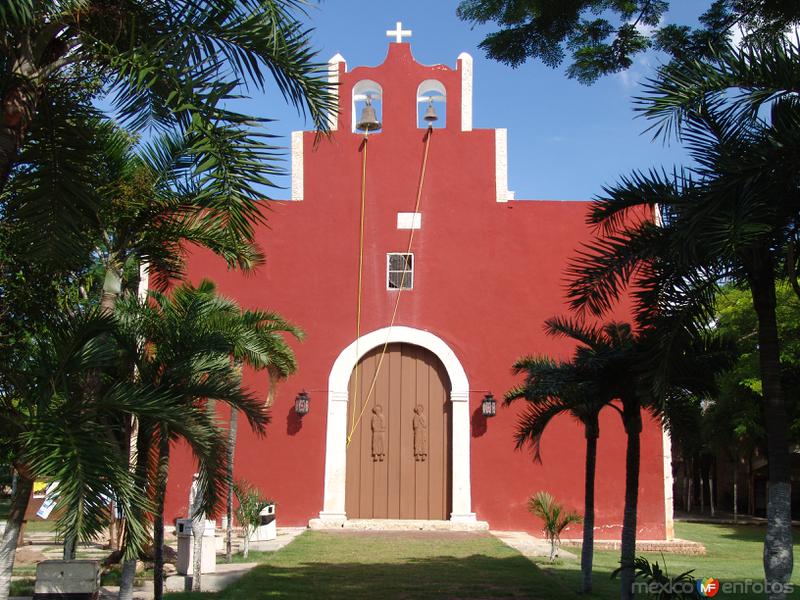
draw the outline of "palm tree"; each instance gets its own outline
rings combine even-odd
[[[187,412],[171,390],[158,390],[142,382],[121,381],[112,375],[119,364],[120,346],[116,343],[114,318],[95,310],[51,322],[46,333],[36,338],[32,353],[10,357],[8,384],[0,388],[2,450],[13,456],[15,466],[20,475],[10,514],[0,548],[0,599],[8,597],[18,535],[35,477],[49,477],[59,482],[56,510],[58,529],[64,537],[89,540],[107,524],[106,499],[113,498],[130,517],[151,511],[150,500],[129,469],[127,457],[118,451],[120,424],[133,417],[143,420],[157,419],[194,441],[199,451],[213,443],[191,411]],[[146,519],[128,518],[126,557],[135,557],[148,539]],[[99,378],[101,383],[89,382],[92,378]]]
[[[188,410],[202,412],[204,423],[215,443],[209,448],[196,446],[194,440],[184,437],[180,431],[156,419],[140,420],[137,440],[143,448],[152,448],[154,452],[138,451],[139,463],[146,465],[148,456],[155,455],[155,467],[143,470],[155,474],[146,483],[155,498],[154,518],[155,586],[157,598],[163,593],[163,512],[168,473],[170,442],[182,438],[189,444],[198,460],[202,501],[201,514],[212,514],[221,503],[220,483],[227,478],[227,446],[224,435],[216,423],[216,415],[207,406],[216,401],[226,402],[233,412],[242,411],[255,431],[262,435],[270,417],[263,404],[241,387],[241,379],[230,359],[241,340],[241,324],[232,317],[242,313],[235,303],[216,294],[215,286],[209,281],[204,281],[197,287],[185,283],[174,289],[170,295],[152,291],[144,303],[129,295],[119,303],[120,321],[125,345],[133,356],[139,380],[147,383],[155,390],[167,390],[178,398]],[[194,580],[200,581],[197,571]]]
[[[625,494],[620,554],[622,589],[622,598],[626,599],[633,580],[633,564],[635,557],[636,523],[637,518],[640,458],[640,436],[642,429],[642,409],[656,410],[656,404],[646,392],[640,373],[639,353],[641,341],[628,323],[614,322],[606,324],[599,330],[593,330],[568,319],[551,320],[549,327],[551,333],[579,340],[579,346],[576,352],[576,361],[585,363],[593,374],[592,380],[598,384],[592,392],[603,398],[612,398],[620,403],[607,404],[620,414],[626,435]],[[591,334],[585,337],[580,334],[585,330]]]
[[[136,286],[122,279],[134,259],[153,263],[153,275],[164,278],[180,273],[181,242],[199,243],[224,256],[228,262],[244,268],[259,263],[260,255],[252,246],[253,226],[265,220],[261,198],[278,173],[279,149],[268,143],[263,129],[269,120],[231,110],[229,101],[253,89],[265,90],[272,79],[285,99],[311,118],[316,129],[325,132],[333,98],[327,79],[327,65],[318,62],[310,44],[310,31],[303,23],[303,0],[177,0],[173,2],[74,0],[43,2],[23,0],[0,7],[0,105],[4,106],[0,134],[0,205],[3,225],[13,223],[19,241],[17,254],[29,262],[47,260],[49,268],[81,268],[98,255],[104,265],[103,302],[109,311],[121,290]],[[130,140],[144,130],[155,134],[153,143],[132,153]],[[113,117],[125,127],[128,133],[114,135]],[[105,98],[113,105],[106,113],[98,108]]]
[[[789,431],[780,373],[780,345],[776,317],[776,281],[786,276],[797,292],[798,228],[800,221],[800,188],[795,177],[800,159],[800,104],[795,93],[800,85],[800,51],[795,43],[778,40],[774,44],[723,49],[707,64],[684,62],[662,68],[640,101],[644,114],[655,121],[656,135],[675,136],[686,145],[695,166],[672,173],[636,173],[606,190],[606,197],[594,203],[589,220],[600,227],[601,237],[572,264],[572,306],[598,314],[606,312],[625,289],[633,288],[638,314],[646,321],[648,313],[666,324],[654,360],[667,365],[674,333],[703,326],[710,322],[720,281],[732,281],[750,290],[758,320],[758,344],[769,461],[768,521],[763,564],[767,581],[774,590],[789,581],[793,564],[792,551]],[[641,218],[642,213],[658,206],[662,222],[658,225]],[[784,598],[783,593],[772,593],[769,598]]]
[[[243,558],[247,558],[249,553],[249,542],[250,538],[260,523],[260,515],[262,510],[273,503],[262,496],[260,490],[251,485],[245,480],[236,481],[232,486],[237,500],[238,505],[236,511],[237,520],[243,529],[243,549],[242,554]]]
[[[43,121],[63,145],[63,160],[80,159],[81,121],[73,118],[75,112],[94,114],[91,99],[100,95],[112,98],[115,112],[122,122],[136,130],[149,127],[195,134],[198,163],[208,175],[210,185],[232,185],[231,192],[244,194],[245,214],[252,213],[252,177],[266,168],[249,160],[249,151],[272,152],[255,136],[253,127],[266,122],[232,111],[225,102],[252,87],[265,90],[270,75],[282,95],[301,111],[309,113],[317,129],[326,130],[326,114],[332,102],[324,63],[315,62],[316,54],[310,46],[309,29],[299,20],[304,4],[297,0],[175,0],[171,2],[75,0],[48,2],[22,0],[0,6],[0,72],[4,118],[0,131],[0,192],[19,159],[21,149]],[[59,171],[66,179],[62,186],[68,190],[74,171]],[[62,118],[48,123],[48,113]],[[64,203],[69,215],[77,214]],[[243,220],[233,227],[247,227]]]
[[[4,225],[13,223],[21,242],[16,254],[30,260],[45,259],[62,268],[85,268],[89,256],[100,255],[106,268],[102,304],[109,313],[122,289],[136,286],[121,279],[132,259],[152,261],[159,269],[158,276],[176,274],[172,253],[185,241],[205,245],[239,266],[253,265],[260,258],[251,243],[254,226],[265,218],[259,200],[276,172],[277,149],[266,142],[262,129],[268,120],[231,111],[228,102],[249,88],[265,89],[269,74],[286,100],[310,115],[317,129],[325,131],[332,98],[326,78],[326,65],[316,62],[307,30],[297,16],[303,5],[293,0],[180,0],[168,3],[68,0],[54,4],[25,0],[0,7],[0,101],[4,108],[0,128],[0,198]],[[133,133],[149,127],[165,135],[122,172],[121,180],[134,183],[130,191],[150,194],[137,204],[115,202],[130,199],[109,193],[108,177],[117,171],[103,169],[109,159],[121,154],[108,130],[113,129],[96,102],[100,97],[112,97],[114,115]],[[131,423],[123,424],[127,436]]]
[[[112,312],[117,299],[124,287],[136,289],[140,265],[147,264],[152,282],[162,289],[170,280],[182,277],[184,273],[184,259],[189,244],[207,248],[224,258],[230,267],[252,269],[264,260],[251,239],[250,232],[239,232],[233,224],[243,217],[241,211],[246,208],[226,191],[207,189],[204,176],[192,167],[197,158],[189,135],[165,134],[140,145],[134,143],[127,131],[114,127],[102,127],[96,132],[103,149],[104,180],[102,184],[101,210],[97,213],[95,253],[102,265],[103,277],[101,307]]]
[[[549,319],[545,325],[549,335],[565,335],[582,344],[569,362],[558,361],[545,357],[524,356],[515,363],[513,369],[515,374],[525,373],[525,382],[506,393],[505,404],[510,405],[519,398],[529,402],[527,409],[519,418],[516,435],[517,449],[528,443],[534,452],[534,459],[541,462],[540,443],[547,426],[557,415],[568,414],[583,424],[586,441],[584,513],[583,518],[583,539],[581,555],[582,593],[590,593],[592,589],[592,575],[594,528],[594,494],[597,446],[599,434],[599,412],[614,400],[614,396],[602,395],[608,385],[604,379],[602,370],[598,370],[594,355],[601,350],[605,340],[603,331],[577,322],[560,319]]]
[[[534,442],[536,452],[544,427],[555,414],[569,412],[587,424],[586,519],[593,519],[593,508],[588,503],[594,496],[589,493],[594,471],[590,468],[591,441],[596,415],[605,405],[620,414],[626,435],[625,494],[620,554],[622,598],[630,598],[634,572],[640,462],[640,440],[643,411],[663,418],[668,426],[678,423],[687,397],[709,393],[713,388],[715,374],[727,364],[721,343],[715,338],[676,337],[674,359],[667,369],[660,371],[653,369],[650,356],[662,338],[657,330],[634,331],[629,323],[610,322],[600,326],[590,326],[571,318],[551,318],[546,325],[548,334],[565,337],[578,343],[573,359],[568,363],[555,363],[556,369],[551,370],[543,362],[540,380],[531,386],[530,399],[533,405],[520,421],[517,436],[517,443]],[[584,524],[584,543],[582,551],[582,567],[585,586],[587,570],[591,570],[591,556],[584,553],[589,543],[586,531],[590,529],[588,521]]]
[[[583,522],[581,515],[575,512],[567,511],[561,505],[557,503],[552,495],[547,492],[540,491],[528,499],[528,510],[543,521],[543,529],[551,545],[550,558],[551,563],[555,560],[560,542],[560,535],[570,524]]]
[[[241,377],[243,366],[247,366],[257,371],[266,370],[269,376],[269,390],[266,405],[271,406],[277,382],[293,373],[298,366],[293,351],[284,338],[284,334],[289,334],[299,340],[303,340],[304,332],[273,312],[257,310],[243,312],[233,300],[228,300],[228,310],[219,312],[218,317],[226,322],[224,328],[229,334],[229,338],[232,345],[232,357],[237,373]],[[233,479],[234,461],[238,424],[238,411],[231,409],[228,432],[227,485],[226,514],[227,518],[226,541],[226,556],[229,563],[232,559],[233,500],[234,490]]]

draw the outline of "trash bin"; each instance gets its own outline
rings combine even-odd
[[[191,575],[193,571],[193,560],[194,544],[191,519],[176,519],[176,535],[178,539],[178,547],[176,568],[178,573],[182,575]],[[201,573],[213,573],[216,569],[215,524],[214,520],[206,520],[203,536],[201,555]]]
[[[276,539],[277,535],[276,527],[277,523],[276,518],[276,513],[275,504],[267,505],[259,514],[260,518],[260,525],[256,527],[251,537],[251,541],[266,541]]]

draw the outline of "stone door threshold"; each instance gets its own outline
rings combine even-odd
[[[331,520],[315,518],[309,521],[309,529],[337,529],[375,531],[489,531],[488,522],[482,521],[464,522],[444,520],[406,520],[384,519],[359,519]]]

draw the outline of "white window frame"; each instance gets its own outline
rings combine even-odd
[[[386,254],[386,287],[387,291],[413,290],[415,282],[415,257],[414,253],[406,252],[390,252]],[[404,271],[390,269],[391,261],[392,256],[411,256],[411,269],[404,272],[411,275],[411,285],[407,287],[390,287],[390,273],[401,273]],[[407,277],[404,283],[408,283]]]

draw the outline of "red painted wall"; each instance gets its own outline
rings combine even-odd
[[[461,73],[444,66],[422,66],[413,61],[408,44],[392,44],[385,64],[374,68],[359,67],[347,74],[340,64],[341,113],[338,131],[315,145],[313,132],[304,134],[304,201],[270,203],[269,226],[258,230],[257,240],[267,257],[266,265],[249,275],[228,271],[222,260],[198,250],[189,262],[190,279],[212,278],[223,294],[236,298],[243,306],[269,308],[300,325],[308,334],[305,342],[295,344],[300,370],[278,388],[267,437],[259,440],[241,425],[236,453],[236,477],[248,479],[277,501],[280,525],[304,525],[322,509],[327,382],[335,357],[356,338],[356,312],[362,136],[350,133],[350,102],[353,84],[365,78],[379,82],[383,89],[383,131],[368,137],[362,333],[389,326],[397,292],[386,290],[386,252],[405,252],[410,231],[396,229],[397,212],[413,212],[424,149],[424,130],[416,128],[416,89],[423,80],[435,78],[447,88],[447,127],[433,132],[421,200],[422,228],[416,231],[412,251],[415,256],[414,290],[403,292],[395,324],[427,330],[445,340],[463,364],[470,384],[472,504],[479,520],[487,520],[492,528],[537,531],[540,527],[524,508],[529,495],[545,489],[572,508],[583,510],[584,443],[583,430],[566,416],[553,423],[544,436],[541,464],[534,464],[528,451],[514,451],[513,433],[520,406],[498,409],[498,416],[487,422],[480,414],[480,403],[487,390],[500,396],[517,382],[509,369],[518,356],[531,353],[568,356],[571,344],[544,336],[543,323],[547,317],[565,313],[563,267],[589,233],[584,221],[587,203],[542,201],[495,202],[495,135],[493,130],[460,131]],[[602,414],[597,471],[597,537],[618,539],[622,523],[625,438],[619,417],[609,408]],[[656,422],[647,422],[642,438],[639,538],[664,538],[664,486],[661,429]],[[174,454],[167,505],[167,519],[185,515],[193,463],[187,452],[178,448]],[[303,387],[311,394],[311,412],[300,421],[293,413],[293,398]],[[266,396],[266,375],[246,374],[246,384]],[[581,528],[575,528],[565,537],[579,537]]]

